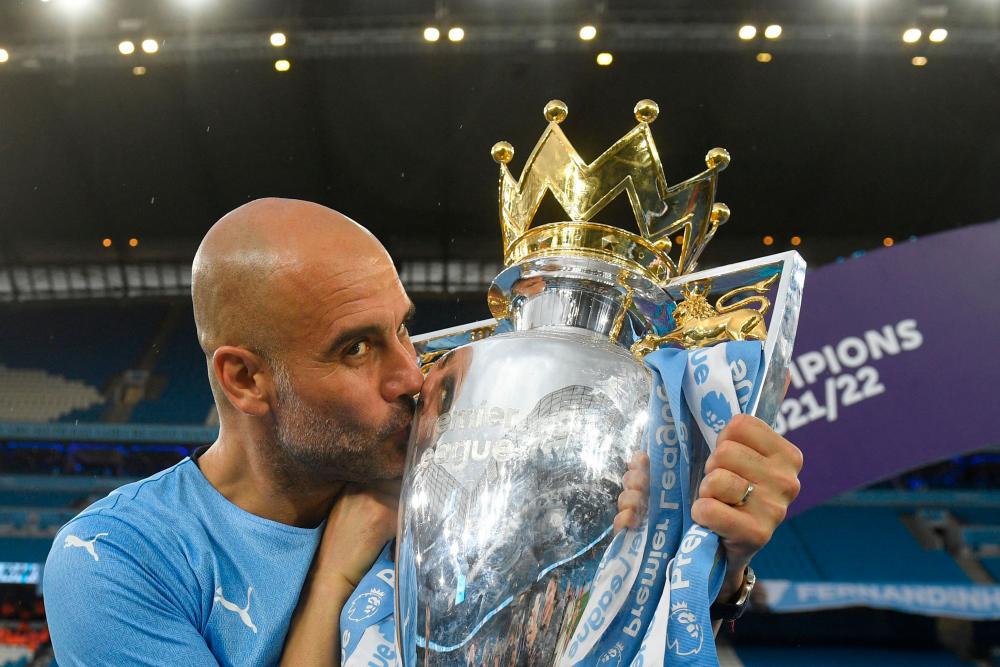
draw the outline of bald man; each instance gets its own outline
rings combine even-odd
[[[398,487],[416,395],[423,384],[405,324],[413,309],[386,251],[368,231],[335,211],[303,201],[266,199],[248,203],[222,218],[206,235],[194,259],[192,285],[195,318],[220,419],[218,441],[176,465],[145,480],[122,487],[83,512],[59,531],[45,567],[44,588],[49,625],[59,665],[339,665],[339,616],[344,603],[395,531]],[[722,534],[733,576],[727,580],[726,595],[737,589],[749,557],[767,541],[797,491],[801,454],[763,424],[736,420],[722,436],[735,440],[706,479],[697,518]],[[616,525],[634,524],[644,504],[642,466],[630,472]],[[752,474],[755,504],[733,509]]]
[[[206,235],[193,261],[192,288],[196,324],[220,418],[219,439],[208,449],[149,479],[123,487],[84,511],[59,532],[47,563],[44,589],[57,659],[61,665],[277,664],[302,592],[301,624],[307,632],[315,618],[333,651],[340,606],[394,531],[395,496],[374,489],[371,483],[400,478],[414,402],[422,382],[405,324],[413,308],[383,247],[367,230],[328,208],[300,201],[262,200],[242,206],[219,221]],[[317,559],[322,578],[306,578],[324,530],[352,536],[332,541]],[[92,543],[93,553],[68,547],[70,535]],[[313,597],[333,604],[312,610]]]

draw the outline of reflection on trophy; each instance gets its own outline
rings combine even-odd
[[[397,559],[397,628],[405,665],[556,665],[581,621],[598,564],[612,538],[611,527],[627,464],[633,453],[644,448],[651,380],[641,356],[665,344],[692,347],[734,340],[765,340],[769,295],[779,277],[785,289],[772,318],[780,317],[779,335],[765,345],[766,379],[755,412],[766,419],[772,417],[794,326],[802,266],[795,253],[732,267],[729,271],[693,274],[699,254],[729,215],[728,207],[714,201],[718,173],[730,163],[727,151],[716,148],[708,153],[704,173],[668,188],[650,130],[659,107],[645,99],[635,106],[636,126],[590,165],[581,159],[558,125],[567,115],[566,105],[556,100],[544,107],[548,125],[517,180],[507,170],[514,148],[502,141],[493,147],[493,157],[501,165],[500,212],[506,266],[491,286],[487,300],[497,323],[478,323],[467,329],[469,343],[451,351],[424,347],[430,366],[416,412],[403,485]],[[623,192],[631,202],[639,234],[593,221],[607,203]],[[550,192],[562,206],[570,220],[530,227],[545,193]],[[692,477],[701,477],[705,451],[692,452]]]

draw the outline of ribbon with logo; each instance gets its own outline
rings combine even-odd
[[[340,634],[342,665],[359,665],[385,667],[397,665],[394,612],[394,567],[392,557],[392,542],[386,545],[371,569],[362,579],[343,608],[340,619]]]
[[[653,373],[653,391],[649,406],[647,450],[650,460],[649,512],[637,529],[626,529],[615,536],[604,554],[578,626],[562,657],[560,667],[621,666],[644,667],[717,665],[717,659],[709,609],[720,588],[725,574],[725,562],[720,557],[718,536],[691,520],[692,483],[700,479],[706,457],[714,451],[719,433],[736,413],[745,412],[761,385],[762,345],[756,342],[729,342],[698,350],[661,349],[647,356],[645,361]],[[343,664],[351,667],[396,665],[392,596],[392,562],[386,549],[350,599],[341,616]]]

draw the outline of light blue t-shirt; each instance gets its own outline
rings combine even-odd
[[[190,458],[149,478],[119,488],[75,517],[57,534],[43,573],[44,599],[56,657],[60,667],[114,665],[271,665],[279,662],[286,634],[322,531],[289,526],[250,514],[228,501],[206,479]]]

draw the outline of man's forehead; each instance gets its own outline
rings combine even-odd
[[[351,281],[337,289],[317,296],[314,301],[315,313],[320,330],[330,337],[344,329],[368,325],[377,326],[395,326],[407,316],[413,305],[394,272]]]

